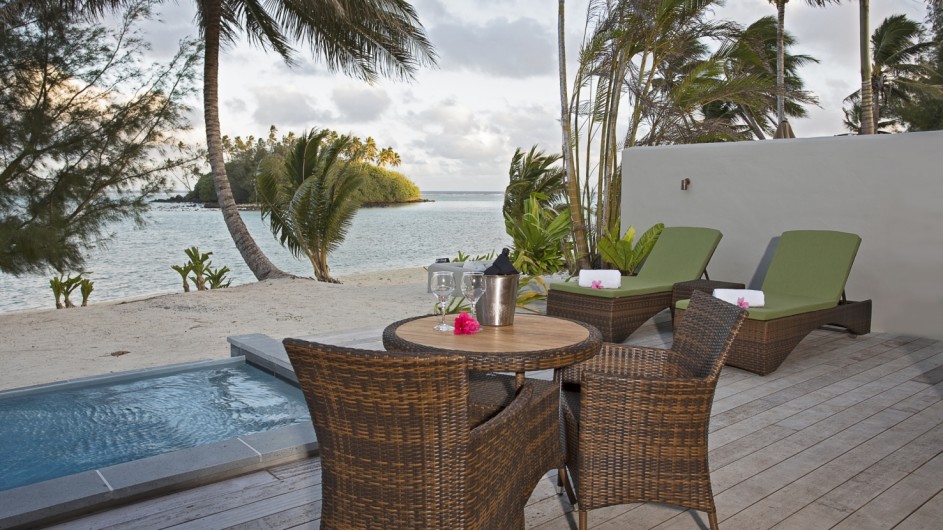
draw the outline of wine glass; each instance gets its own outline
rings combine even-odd
[[[471,317],[477,321],[476,310],[476,303],[483,295],[486,289],[483,272],[467,272],[463,274],[462,283],[462,290],[463,294],[470,304]]]
[[[439,331],[451,331],[455,328],[445,322],[446,307],[449,300],[452,297],[454,288],[454,280],[453,273],[448,271],[439,271],[433,273],[431,289],[438,301],[441,308],[440,323],[432,329]]]

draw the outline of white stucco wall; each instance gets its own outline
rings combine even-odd
[[[846,288],[849,300],[873,299],[874,305],[872,329],[943,339],[943,132],[926,133],[777,140],[734,143],[631,148],[623,151],[623,227],[633,224],[642,231],[658,221],[670,226],[705,226],[720,229],[724,236],[708,268],[711,279],[743,281],[758,289],[766,264],[761,266],[774,237],[789,229],[829,229],[858,233],[863,239]],[[687,191],[680,190],[683,178],[692,180]]]

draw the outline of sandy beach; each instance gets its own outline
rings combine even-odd
[[[0,314],[0,390],[128,370],[200,360],[227,358],[230,354],[226,336],[254,333],[262,333],[279,339],[290,336],[324,334],[359,328],[382,327],[396,320],[432,311],[434,300],[426,291],[426,271],[421,267],[342,277],[342,285],[322,283],[307,279],[272,280],[208,291],[160,295],[131,300],[108,302],[71,309],[56,309]]]

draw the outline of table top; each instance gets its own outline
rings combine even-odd
[[[397,322],[387,327],[383,334],[384,346],[389,350],[422,352],[460,353],[465,355],[470,369],[484,371],[508,371],[519,372],[561,367],[585,360],[595,355],[601,347],[602,337],[596,328],[580,322],[555,317],[515,314],[514,325],[501,327],[483,326],[478,333],[471,335],[459,335],[432,330],[438,320],[438,316],[417,317]]]

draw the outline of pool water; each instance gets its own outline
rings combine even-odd
[[[287,426],[310,420],[302,392],[296,386],[242,362],[163,375],[45,391],[0,397],[0,491],[63,476],[187,448]]]

